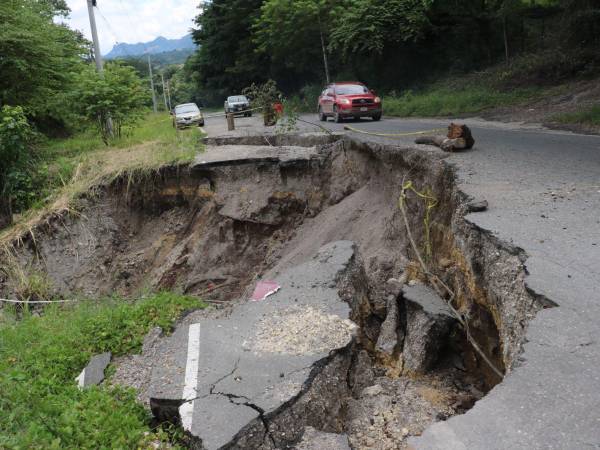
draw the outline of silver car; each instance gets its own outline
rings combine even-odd
[[[225,114],[226,113],[242,114],[247,117],[252,116],[252,112],[247,110],[251,109],[250,108],[250,102],[246,96],[242,95],[235,96],[229,96],[224,103]]]
[[[197,126],[204,126],[204,118],[201,111],[195,103],[187,103],[175,106],[173,113],[173,126],[179,128],[196,125]]]

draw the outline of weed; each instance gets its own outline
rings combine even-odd
[[[49,300],[52,296],[53,289],[52,282],[45,273],[37,270],[31,266],[23,266],[17,259],[10,248],[4,247],[0,251],[0,255],[2,258],[2,262],[0,266],[0,272],[5,280],[5,284],[9,287],[10,291],[15,293],[18,300],[28,301]]]
[[[600,126],[600,105],[594,105],[594,106],[578,111],[569,113],[565,113],[554,116],[553,120],[560,123],[571,124],[575,123],[578,124],[583,124],[595,126]]]
[[[535,98],[539,94],[539,90],[535,88],[514,89],[508,92],[480,86],[467,86],[460,88],[454,88],[446,86],[438,86],[419,93],[414,93],[410,91],[399,97],[384,97],[384,110],[387,115],[406,116],[439,116],[454,115],[479,112],[493,107],[513,105]]]
[[[0,448],[12,449],[21,448],[135,448],[150,440],[148,436],[150,417],[141,405],[137,403],[133,390],[102,385],[84,390],[78,390],[75,378],[94,354],[109,351],[117,356],[139,351],[145,334],[153,327],[159,326],[168,331],[184,311],[204,307],[204,303],[194,298],[163,292],[135,302],[127,302],[114,298],[99,302],[83,302],[69,306],[48,306],[42,316],[25,316],[21,321],[3,325],[0,329],[0,419]],[[151,433],[155,440],[164,438],[164,433]]]

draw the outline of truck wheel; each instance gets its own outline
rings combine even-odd
[[[375,115],[372,117],[373,121],[378,121],[380,120],[382,116],[381,114],[376,114],[378,115]]]

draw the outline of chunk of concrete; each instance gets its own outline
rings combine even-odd
[[[424,373],[431,369],[437,360],[441,349],[447,339],[453,324],[456,320],[446,302],[431,288],[422,284],[403,287],[403,297],[406,303],[406,314],[407,326],[403,349],[404,370],[413,373]]]
[[[100,384],[104,379],[104,371],[110,362],[112,354],[109,352],[108,352],[93,356],[88,364],[76,379],[80,388],[81,389]]]
[[[350,450],[347,435],[327,433],[319,431],[312,427],[306,427],[301,442],[294,448],[297,450]]]

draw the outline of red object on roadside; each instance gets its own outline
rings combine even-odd
[[[273,104],[273,108],[278,115],[283,115],[284,109],[283,104],[279,102]]]
[[[252,301],[261,301],[278,291],[280,289],[280,285],[273,281],[259,281],[256,286],[251,298]]]

